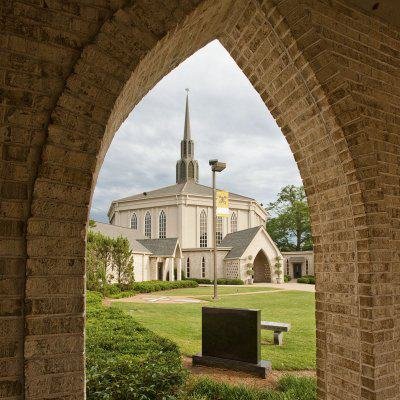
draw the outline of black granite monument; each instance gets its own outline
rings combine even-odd
[[[202,307],[202,353],[193,356],[193,365],[203,365],[237,370],[252,373],[258,376],[265,378],[271,368],[270,361],[261,361],[261,345],[260,340],[261,330],[261,310],[226,308]]]

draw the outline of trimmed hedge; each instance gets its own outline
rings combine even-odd
[[[104,289],[104,295],[107,297],[119,299],[118,298],[130,297],[135,295],[139,293],[147,293],[182,288],[190,288],[197,287],[198,283],[193,280],[185,280],[183,281],[151,281],[137,282],[132,284],[128,286],[122,286],[117,284],[107,285]]]
[[[290,275],[284,275],[284,282],[290,282],[292,278],[291,277]]]
[[[198,283],[193,280],[186,280],[182,281],[147,281],[134,283],[132,287],[133,290],[139,293],[147,293],[151,292],[168,290],[182,288],[189,288],[198,287]]]
[[[141,400],[178,399],[182,386],[186,380],[187,372],[183,367],[181,361],[181,355],[177,345],[171,341],[157,335],[141,326],[130,316],[116,308],[106,308],[101,305],[102,296],[98,293],[87,292],[86,351],[86,392],[88,400],[116,400],[124,399]]]
[[[314,284],[315,284],[315,277],[310,275],[306,275],[302,277],[297,279],[297,283]]]
[[[220,285],[244,285],[244,281],[239,279],[231,279],[219,278],[221,279],[217,279],[217,283]],[[202,278],[191,278],[189,279],[196,282],[199,284],[213,284],[214,282],[213,280]]]

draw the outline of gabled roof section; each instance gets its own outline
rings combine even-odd
[[[256,235],[262,229],[262,226],[257,226],[255,227],[238,231],[233,233],[227,234],[218,247],[227,247],[231,249],[225,258],[240,258],[244,253]]]
[[[137,200],[141,200],[155,198],[165,196],[178,195],[182,194],[203,196],[208,197],[212,197],[213,191],[211,187],[199,184],[191,180],[189,181],[161,188],[147,192],[145,192],[131,196],[113,201],[113,202],[121,202]],[[239,200],[256,201],[252,198],[251,198],[233,193],[230,192],[229,195],[230,199],[235,200]]]
[[[138,231],[128,228],[115,225],[108,224],[95,221],[96,226],[89,229],[95,232],[98,232],[104,235],[112,238],[116,238],[121,236],[127,238],[130,244],[131,250],[135,253],[147,254],[151,254],[151,251],[140,243],[137,239],[140,237],[140,233]]]
[[[160,256],[174,256],[175,252],[178,242],[178,238],[165,238],[161,239],[138,239],[138,242],[151,252],[153,255]]]

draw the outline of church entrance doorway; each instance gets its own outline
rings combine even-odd
[[[163,262],[158,262],[157,265],[157,280],[163,280]]]
[[[303,277],[302,276],[302,263],[294,263],[293,266],[293,275],[295,279]]]
[[[269,283],[271,282],[271,274],[269,262],[263,250],[260,250],[256,257],[255,257],[253,265],[254,274],[254,278],[253,279],[254,283],[266,282]]]

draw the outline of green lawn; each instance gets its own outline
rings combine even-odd
[[[189,296],[202,299],[206,301],[208,296],[211,301],[213,294],[213,286],[198,286],[200,287],[191,288],[173,289],[155,293],[151,293],[154,295],[160,297],[167,295],[170,296]],[[238,285],[236,286],[218,286],[218,294],[222,296],[227,294],[248,293],[261,292],[277,290],[278,289],[263,287],[253,287],[248,285],[244,286]]]
[[[284,333],[284,343],[282,347],[274,346],[272,341],[273,333],[269,331],[262,331],[262,358],[271,361],[274,370],[288,370],[315,369],[316,352],[315,347],[315,312],[314,293],[295,291],[276,292],[247,295],[223,296],[216,302],[197,304],[158,304],[136,303],[114,303],[114,306],[122,308],[146,327],[158,334],[176,342],[184,355],[190,356],[200,351],[201,347],[201,307],[205,304],[226,307],[257,308],[262,310],[262,319],[271,321],[288,322],[292,324],[291,332]],[[190,289],[180,289],[160,294],[191,295],[207,294],[206,290],[213,290],[209,287]],[[235,292],[237,288],[227,287],[220,287],[220,294],[225,294]],[[254,288],[260,291],[267,288]],[[244,292],[247,288],[241,287]]]

